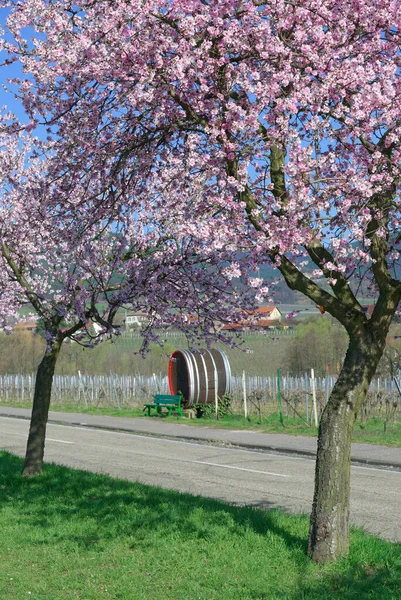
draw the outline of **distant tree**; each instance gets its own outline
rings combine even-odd
[[[43,338],[28,331],[16,331],[11,334],[0,333],[0,374],[31,374],[35,372],[44,353],[46,345]]]
[[[46,327],[45,329],[45,324],[43,320],[44,319],[39,318],[36,323],[35,333],[40,336],[45,337]]]
[[[294,337],[288,345],[283,367],[291,374],[304,373],[314,368],[315,372],[322,374],[329,373],[337,373],[343,362],[347,348],[347,336],[345,331],[331,318],[328,315],[322,316],[311,317],[300,323],[296,327]]]

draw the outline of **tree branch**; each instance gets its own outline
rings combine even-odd
[[[2,254],[6,261],[8,265],[14,274],[18,283],[23,289],[26,296],[33,307],[39,315],[46,319],[47,318],[46,312],[43,306],[36,293],[32,289],[25,277],[21,269],[17,265],[13,258],[12,258],[10,250],[7,244],[3,240],[2,245]]]

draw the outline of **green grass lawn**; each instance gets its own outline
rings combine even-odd
[[[397,600],[401,597],[401,547],[365,534],[360,530],[352,530],[349,557],[324,567],[313,564],[306,556],[308,518],[291,516],[277,510],[269,512],[232,506],[219,502],[47,464],[43,476],[35,479],[21,478],[22,459],[0,451],[0,599],[5,600],[184,600]]]

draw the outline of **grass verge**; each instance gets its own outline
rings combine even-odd
[[[43,477],[28,480],[21,477],[22,459],[0,451],[0,543],[2,558],[0,565],[0,597],[4,600],[66,600],[271,600],[397,600],[401,594],[401,548],[358,530],[352,530],[349,557],[323,567],[313,564],[306,556],[307,518],[291,516],[277,510],[267,512],[250,508],[235,507],[220,502],[164,490],[53,465],[46,465]]]
[[[314,425],[308,426],[302,419],[283,416],[283,422],[282,424],[278,413],[271,413],[267,418],[263,416],[261,424],[258,416],[252,416],[246,419],[241,415],[236,416],[228,415],[218,420],[210,418],[194,419],[186,420],[184,423],[195,426],[206,426],[211,428],[248,429],[255,431],[270,433],[280,433],[290,435],[296,435],[313,437],[317,437],[317,429]],[[357,421],[353,433],[353,441],[360,443],[369,443],[397,447],[401,447],[401,423],[394,423],[388,424],[385,432],[383,420],[378,418],[374,418],[364,424]],[[176,421],[176,417],[169,417],[166,421]]]
[[[268,417],[263,415],[261,424],[258,416],[253,415],[246,419],[241,415],[227,415],[219,419],[209,418],[182,419],[175,416],[167,417],[164,413],[161,417],[153,411],[150,418],[161,419],[173,423],[185,423],[185,425],[206,427],[213,428],[249,430],[269,433],[282,433],[290,435],[317,437],[317,429],[314,425],[308,426],[302,419],[284,416],[282,425],[278,413],[270,413]],[[353,442],[368,443],[393,447],[401,447],[401,422],[397,421],[385,424],[384,418],[375,417],[364,423],[357,421],[353,433]],[[118,417],[140,418],[144,416],[143,410],[139,407],[130,408],[104,407],[91,407],[85,408],[82,404],[72,403],[68,404],[64,403],[60,404],[52,403],[51,410],[58,412],[78,412],[84,414],[89,414]],[[31,408],[31,403],[19,403],[8,403],[6,406],[22,408]]]

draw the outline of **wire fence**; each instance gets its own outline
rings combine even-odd
[[[257,413],[260,417],[267,412],[282,411],[285,416],[304,421],[309,424],[314,421],[318,422],[335,384],[337,377],[331,375],[315,377],[310,373],[306,373],[301,376],[284,375],[280,377],[280,386],[277,377],[267,377],[233,376],[232,381],[232,396],[242,412],[244,411],[244,397],[246,397],[250,412]],[[401,371],[396,376],[385,378],[377,378],[372,381],[359,416],[361,422],[366,422],[373,417],[379,417],[386,422],[401,422]]]
[[[157,393],[168,393],[168,385],[167,376],[154,374],[150,377],[137,375],[133,376],[111,374],[102,376],[79,375],[57,375],[53,377],[52,394],[52,402],[61,403],[82,403],[86,406],[96,406],[115,405],[119,407],[123,405],[132,406],[140,404]],[[35,375],[15,375],[0,375],[0,402],[7,404],[9,402],[25,403],[31,401],[33,397],[35,382]]]
[[[278,392],[278,377],[256,377],[244,375],[234,375],[231,379],[231,389],[232,405],[239,413],[244,411],[244,395],[250,411],[258,412],[281,409],[285,415],[311,422],[314,408],[319,417],[327,401],[336,380],[335,376],[317,377],[314,381],[309,372],[301,376],[283,375],[280,380],[280,396]],[[52,402],[59,404],[81,404],[87,407],[114,406],[118,408],[137,407],[148,401],[157,393],[169,393],[168,377],[162,373],[154,374],[150,377],[138,375],[115,375],[92,376],[79,373],[73,376],[59,375],[54,377],[52,392]],[[377,378],[373,380],[363,407],[361,418],[368,419],[375,415],[383,416],[387,419],[401,419],[401,397],[397,386],[401,379],[401,372],[395,378]],[[3,404],[12,403],[27,403],[32,401],[36,375],[0,375],[0,400]],[[281,406],[277,404],[279,399]]]

